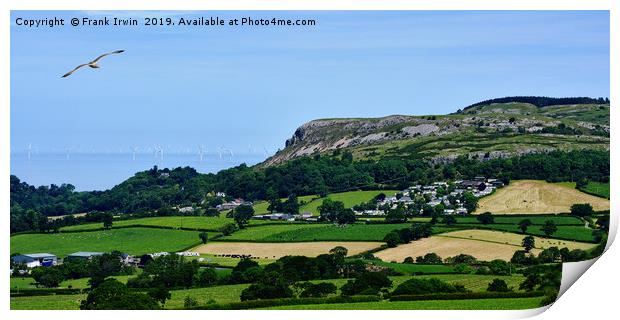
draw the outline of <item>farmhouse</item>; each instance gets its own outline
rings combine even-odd
[[[226,202],[216,206],[217,211],[231,210],[241,205],[247,205],[252,207],[253,203],[249,201],[245,201],[242,199],[235,199],[235,200],[228,202]]]
[[[486,185],[483,181],[471,180],[465,180],[460,183],[460,187],[461,187],[464,189],[476,189],[483,190],[486,186]]]
[[[28,268],[32,268],[40,266],[51,266],[56,265],[58,261],[57,256],[47,253],[33,253],[31,254],[22,254],[14,256],[11,258],[14,263],[19,264],[25,264]]]

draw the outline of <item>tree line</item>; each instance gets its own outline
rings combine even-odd
[[[559,151],[502,158],[488,159],[483,161],[462,156],[449,163],[437,164],[421,159],[404,157],[354,161],[349,151],[336,150],[333,154],[309,156],[292,160],[278,166],[265,167],[241,165],[215,173],[202,174],[189,167],[170,169],[155,168],[140,172],[109,190],[103,191],[76,192],[71,184],[34,187],[11,175],[11,232],[42,229],[47,216],[99,211],[103,212],[141,214],[173,207],[200,205],[209,207],[213,205],[213,199],[222,200],[208,195],[217,192],[226,192],[228,199],[241,198],[248,200],[273,200],[290,196],[317,195],[323,196],[329,193],[357,190],[384,189],[394,188],[403,189],[413,184],[426,184],[441,180],[469,179],[478,176],[497,177],[507,182],[513,179],[540,179],[550,181],[578,181],[583,180],[609,182],[609,151],[584,150],[565,152]]]
[[[583,97],[569,97],[557,98],[541,96],[513,96],[511,97],[505,97],[486,100],[467,106],[462,110],[465,111],[476,106],[487,105],[495,103],[527,103],[532,104],[540,108],[548,106],[557,105],[589,104],[609,104],[610,102],[609,98],[605,98],[601,97],[597,98]]]

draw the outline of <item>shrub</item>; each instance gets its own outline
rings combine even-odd
[[[324,297],[337,291],[337,287],[333,283],[324,282],[316,284],[308,283],[304,285],[305,289],[301,292],[300,297],[304,298],[307,297]]]
[[[415,301],[438,300],[453,300],[476,299],[484,299],[507,298],[520,298],[539,297],[544,295],[544,292],[540,291],[532,291],[530,292],[477,292],[455,293],[427,294],[429,295],[393,295],[390,297],[390,301]]]
[[[507,284],[504,280],[495,278],[491,283],[490,282],[487,288],[487,291],[492,292],[507,292],[511,291]]]
[[[473,268],[466,264],[463,263],[459,264],[454,267],[454,271],[457,273],[464,274],[469,274],[473,272]]]
[[[490,212],[486,212],[477,216],[476,219],[482,224],[490,224],[494,223],[494,218]]]
[[[235,232],[237,228],[235,224],[231,223],[228,223],[220,228],[220,230],[224,236],[226,236],[230,235],[234,232]]]
[[[264,275],[264,276],[255,283],[243,290],[240,297],[241,301],[264,299],[285,298],[289,298],[293,296],[293,292],[289,287],[287,281],[280,274],[273,272]]]
[[[41,285],[47,288],[51,288],[58,287],[60,283],[65,279],[59,269],[55,267],[37,267],[31,270],[31,274],[36,283]]]
[[[392,286],[392,281],[384,273],[378,272],[366,272],[357,276],[354,280],[350,280],[344,285],[341,288],[342,295],[349,296],[355,295],[359,294],[368,295],[378,294],[380,290],[384,288],[388,288]]]
[[[408,280],[398,286],[392,293],[392,295],[418,295],[422,294],[445,293],[466,292],[465,288],[461,285],[454,285],[447,283],[435,278],[427,279],[420,279],[415,278]]]
[[[279,299],[257,300],[251,300],[240,302],[235,302],[224,304],[209,304],[205,306],[197,307],[192,309],[228,310],[230,309],[237,310],[244,309],[263,308],[277,306],[304,305],[313,304],[347,303],[364,302],[376,302],[380,301],[380,298],[376,296],[359,296],[339,296],[323,298],[287,298]]]
[[[570,209],[572,215],[574,215],[580,217],[591,216],[594,212],[593,208],[592,207],[589,203],[585,203],[583,204],[573,204]]]
[[[469,264],[469,265],[473,264],[477,262],[476,258],[470,255],[464,254],[459,254],[459,255],[452,257],[447,258],[445,259],[446,263],[451,264]]]
[[[204,268],[198,274],[196,282],[198,286],[208,286],[212,285],[216,283],[218,279],[217,275],[214,269],[212,268]]]
[[[85,310],[135,310],[160,309],[160,307],[156,300],[143,293],[138,293],[130,291],[125,285],[114,279],[107,279],[89,293],[86,299],[81,302],[80,309]]]
[[[426,255],[422,256],[418,256],[416,259],[416,263],[425,264],[442,264],[442,262],[443,262],[441,257],[435,253],[427,253]]]
[[[490,274],[497,275],[510,275],[512,267],[510,263],[502,260],[500,259],[496,259],[491,261],[486,265],[489,267]]]
[[[392,231],[385,235],[383,241],[386,242],[387,246],[391,248],[395,247],[400,243],[401,239],[399,233],[395,231]]]
[[[184,300],[184,307],[185,309],[189,309],[197,306],[198,304],[197,300],[189,296],[186,296]]]
[[[525,265],[532,265],[538,263],[537,259],[533,254],[529,253],[528,253],[524,250],[517,250],[513,255],[513,256],[510,261],[510,262],[514,264]]]

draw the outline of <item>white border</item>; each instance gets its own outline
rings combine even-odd
[[[10,40],[10,10],[344,10],[556,10],[611,10],[611,57],[620,57],[617,44],[618,32],[618,1],[600,0],[422,0],[413,1],[387,0],[350,0],[346,1],[310,0],[293,0],[235,1],[227,0],[210,1],[182,0],[168,1],[162,0],[142,1],[114,0],[107,1],[99,0],[84,1],[66,0],[39,0],[9,1],[0,1],[0,38],[2,42],[0,57],[0,139],[2,147],[0,162],[5,174],[0,187],[0,203],[3,213],[1,217],[7,236],[9,232],[9,170],[10,118],[9,114],[10,96]],[[81,311],[9,311],[9,318],[24,318],[45,317],[51,319],[82,319],[86,316],[93,319],[106,319],[111,316],[146,317],[153,319],[165,319],[177,316],[188,318],[203,318],[246,317],[252,319],[280,319],[325,317],[330,318],[354,317],[358,319],[375,319],[386,316],[394,319],[407,318],[432,318],[485,319],[512,318],[532,316],[545,310],[538,309],[523,311],[306,311],[173,311],[157,312],[136,311],[132,312],[114,311],[85,312]],[[615,246],[605,253],[593,267],[598,272],[588,272],[552,307],[542,315],[543,319],[594,317],[608,318],[617,303],[615,297],[619,283],[616,266],[620,260],[620,254]],[[612,59],[610,69],[610,98],[613,102],[618,96],[618,61]],[[4,302],[1,308],[9,310],[9,290],[1,289],[0,293]],[[9,242],[5,237],[2,241],[0,256],[8,258]],[[611,123],[619,123],[620,117],[612,106],[611,111]],[[617,153],[612,147],[611,165],[614,169],[618,163]],[[617,170],[612,170],[611,180],[614,187],[618,182]],[[618,217],[612,214],[612,227],[615,232],[618,225]],[[0,277],[2,288],[8,288],[8,277]],[[620,197],[612,197],[612,209],[617,207]],[[618,136],[612,124],[611,136]]]

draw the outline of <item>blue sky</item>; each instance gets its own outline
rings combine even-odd
[[[30,142],[40,151],[72,149],[99,150],[165,145],[172,151],[204,145],[211,150],[224,146],[241,152],[249,148],[277,150],[297,127],[311,119],[341,117],[374,117],[395,114],[446,114],[483,99],[513,95],[578,96],[609,96],[609,13],[596,11],[548,12],[335,12],[233,12],[171,13],[172,17],[218,16],[226,19],[247,16],[270,18],[310,18],[318,20],[316,27],[141,27],[125,28],[43,27],[39,29],[11,26],[11,143],[13,151],[24,150]],[[103,59],[99,70],[84,69],[65,79],[59,77],[80,63],[87,62],[101,53],[124,48],[124,54]],[[72,12],[14,12],[11,21],[18,17],[98,17],[98,13]],[[107,14],[140,17],[145,13],[117,13]]]

